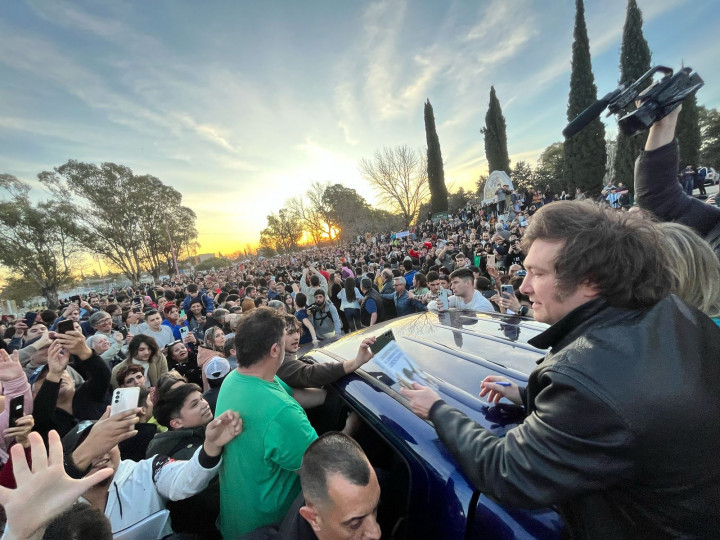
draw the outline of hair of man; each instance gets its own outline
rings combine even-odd
[[[170,423],[173,419],[178,418],[188,396],[196,392],[202,393],[202,389],[194,383],[186,383],[161,394],[157,402],[154,407],[154,417],[160,425],[170,428]]]
[[[244,368],[250,367],[260,362],[270,351],[273,345],[277,344],[281,350],[284,349],[282,342],[285,331],[285,322],[282,315],[270,308],[261,307],[254,310],[239,322],[235,337],[235,347],[238,366]]]
[[[545,205],[536,212],[522,240],[523,250],[527,253],[535,240],[539,239],[551,242],[560,242],[564,245],[554,263],[557,296],[561,300],[573,294],[579,285],[585,283],[592,284],[603,298],[612,306],[620,308],[638,308],[651,306],[669,294],[671,282],[670,272],[666,264],[668,252],[658,227],[639,213],[622,212],[587,200]],[[622,260],[624,264],[613,264]]]
[[[461,268],[453,271],[450,275],[450,280],[457,278],[466,281],[470,281],[474,283],[474,275],[472,271],[468,268]]]
[[[367,458],[359,444],[350,437],[340,432],[329,432],[322,435],[309,446],[304,456],[299,474],[303,493],[306,502],[316,505],[321,505],[328,501],[328,477],[335,474],[340,474],[353,485],[366,486],[370,480],[370,468]]]

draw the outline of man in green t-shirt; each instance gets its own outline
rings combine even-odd
[[[304,453],[317,436],[301,406],[292,398],[291,390],[275,375],[284,357],[285,323],[283,317],[270,308],[258,308],[241,321],[236,332],[235,339],[238,367],[226,377],[221,388],[216,407],[217,415],[229,409],[240,412],[243,421],[244,431],[225,447],[220,474],[220,491],[221,499],[220,528],[224,538],[238,538],[256,529],[278,523],[283,517],[300,491],[299,471]]]

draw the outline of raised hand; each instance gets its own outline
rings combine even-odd
[[[16,349],[10,356],[5,349],[0,349],[0,381],[7,382],[22,377],[24,374],[22,367],[19,360],[19,354]]]
[[[111,476],[114,471],[108,467],[88,477],[76,481],[66,474],[63,462],[63,451],[59,435],[53,430],[48,434],[49,456],[46,452],[41,436],[37,432],[30,433],[29,437],[32,459],[32,472],[28,466],[23,449],[20,445],[14,445],[11,449],[14,476],[18,487],[13,490],[0,486],[0,504],[4,507],[7,518],[7,522],[4,538],[8,540],[27,539],[41,533],[49,522],[73,504],[87,490]]]
[[[220,454],[224,446],[242,432],[242,420],[237,412],[228,410],[223,413],[206,425],[204,449],[209,456],[216,456]]]

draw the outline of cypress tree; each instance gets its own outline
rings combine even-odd
[[[685,98],[682,104],[682,109],[679,115],[676,131],[679,144],[680,156],[680,166],[684,168],[687,164],[696,167],[699,165],[699,158],[701,142],[701,137],[698,106],[695,94]]]
[[[620,55],[620,83],[632,83],[651,68],[651,52],[642,32],[642,14],[635,0],[628,0],[627,10]],[[616,184],[621,182],[632,190],[634,185],[634,163],[640,152],[644,147],[648,133],[644,131],[637,135],[629,137],[619,131],[617,139],[617,151],[614,164],[614,180]],[[634,110],[634,104],[629,108]]]
[[[563,180],[566,189],[572,194],[577,186],[589,194],[598,193],[601,189],[605,172],[606,158],[605,132],[603,123],[597,117],[577,134],[564,142],[564,159]],[[584,5],[582,0],[576,0],[576,15],[572,53],[572,66],[567,116],[571,120],[597,100],[597,90],[592,72],[589,42],[584,16]]]
[[[431,209],[432,213],[442,212],[448,210],[448,192],[445,184],[443,164],[441,150],[439,140],[436,129],[433,108],[428,99],[425,104],[424,109],[424,117],[426,133],[427,149],[427,174],[431,197]]]
[[[485,119],[485,127],[480,131],[484,134],[485,151],[489,172],[497,171],[504,171],[510,174],[510,163],[507,146],[506,124],[494,87],[491,86],[489,107]]]

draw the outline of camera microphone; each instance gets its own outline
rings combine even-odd
[[[587,108],[568,124],[562,132],[565,138],[570,138],[580,131],[593,120],[600,115],[610,102],[624,90],[624,87],[620,87],[604,96],[604,97],[594,103]]]

